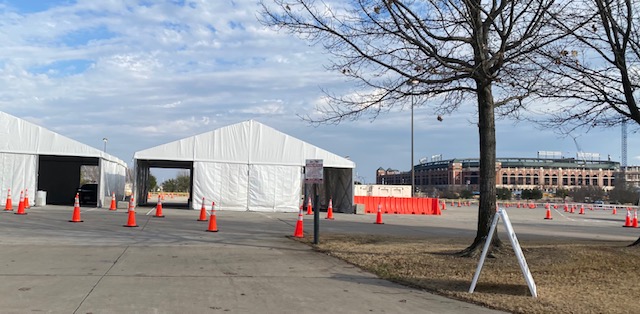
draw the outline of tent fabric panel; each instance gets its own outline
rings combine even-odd
[[[249,128],[242,124],[236,124],[220,129],[195,136],[194,160],[203,161],[232,162],[247,163],[249,156],[248,146],[249,144]]]
[[[126,168],[120,164],[103,159],[100,159],[100,183],[99,187],[100,189],[98,197],[98,207],[105,207],[111,200],[112,192],[115,192],[116,198],[117,200],[124,199],[124,193],[126,177]]]
[[[326,167],[345,168],[355,168],[355,164],[347,159],[324,150],[253,120],[249,120],[212,131],[137,152],[133,155],[135,159],[160,160],[182,160],[208,162],[246,163],[251,164],[281,165],[304,166],[306,159],[323,159],[323,163]]]
[[[297,166],[249,165],[249,210],[253,211],[274,212],[298,212],[301,201],[301,179],[302,181],[301,167]]]
[[[194,161],[194,145],[195,141],[194,137],[190,137],[179,140],[137,152],[134,155],[134,159],[163,160]]]
[[[22,119],[0,112],[0,152],[13,153],[20,153],[46,155],[75,156],[94,157],[100,157],[120,164],[126,167],[126,163],[114,156],[105,153],[100,150],[76,141]]]
[[[251,156],[250,163],[290,165],[302,166],[305,160],[303,153],[304,142],[259,123],[251,120],[251,137],[250,146]]]
[[[244,164],[237,164],[210,162],[194,162],[193,183],[193,196],[192,209],[201,209],[202,198],[205,197],[205,208],[210,209],[212,200],[216,205],[216,209],[222,210],[247,211],[248,165]]]
[[[35,204],[36,187],[37,155],[22,154],[0,153],[0,203],[3,209],[6,202],[8,189],[11,189],[12,202],[16,209],[20,199],[20,190],[27,189],[30,204]]]

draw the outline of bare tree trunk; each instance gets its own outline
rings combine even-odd
[[[480,202],[478,212],[478,223],[476,236],[472,244],[460,253],[461,256],[468,256],[472,257],[478,255],[489,234],[491,224],[496,211],[496,144],[495,127],[494,104],[490,81],[478,82],[477,98],[479,111],[479,124],[478,124],[480,143],[480,178]],[[501,242],[498,237],[496,232],[493,237],[491,249],[501,246]]]

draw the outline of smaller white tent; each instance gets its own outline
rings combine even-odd
[[[166,167],[187,168],[192,170],[192,209],[199,209],[203,196],[207,201],[206,206],[214,200],[217,209],[263,211],[297,211],[301,203],[305,163],[307,159],[322,159],[324,168],[324,181],[320,190],[320,202],[325,208],[329,198],[333,199],[334,210],[347,212],[351,210],[353,198],[353,188],[352,169],[356,166],[352,161],[307,143],[253,120],[250,120],[134,153],[136,169],[136,190],[139,195],[146,195],[145,187],[149,172],[149,167]],[[144,203],[144,197],[138,201]]]
[[[0,111],[0,204],[5,205],[8,189],[12,190],[12,203],[17,204],[21,190],[27,189],[32,203],[35,199],[36,191],[39,187],[47,186],[64,192],[59,198],[72,201],[79,183],[80,165],[93,165],[99,167],[100,175],[98,199],[98,206],[102,206],[105,196],[114,191],[118,197],[123,197],[125,180],[126,163],[115,157],[89,146],[68,138],[49,130]],[[46,197],[54,197],[54,194]]]

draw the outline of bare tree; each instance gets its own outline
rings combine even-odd
[[[480,204],[478,214],[478,229],[474,242],[461,253],[468,256],[474,256],[487,238],[496,208],[495,165],[496,159],[495,116],[517,113],[534,86],[541,70],[536,62],[532,62],[530,54],[554,40],[557,30],[547,28],[551,11],[556,9],[553,0],[504,0],[500,1],[462,0],[428,0],[424,1],[378,0],[323,1],[319,0],[262,0],[261,20],[264,24],[280,30],[284,30],[315,44],[321,44],[333,57],[328,68],[340,72],[353,80],[360,89],[349,95],[335,95],[327,93],[329,100],[326,105],[318,108],[322,117],[305,117],[315,123],[336,123],[369,114],[374,118],[394,107],[399,107],[432,105],[435,113],[442,114],[451,112],[475,98],[480,147]],[[500,246],[500,240],[495,236],[492,246]],[[419,100],[415,103],[405,100],[414,96]]]
[[[562,125],[569,131],[578,128],[610,127],[631,120],[640,124],[640,111],[638,107],[638,98],[640,94],[640,0],[573,0],[561,15],[556,16],[554,23],[560,31],[569,35],[562,40],[541,50],[549,62],[547,64],[549,73],[541,80],[542,86],[539,90],[544,97],[562,100],[559,105],[548,110],[553,117],[545,123],[555,126]]]
[[[573,130],[580,128],[611,127],[627,121],[636,121],[636,128],[640,123],[640,111],[638,104],[640,93],[640,0],[573,0],[561,15],[556,16],[554,23],[560,31],[569,35],[562,40],[541,49],[548,62],[548,73],[541,81],[540,94],[544,97],[562,100],[557,107],[548,110],[553,117],[545,123],[551,126],[564,126],[556,130]],[[640,237],[631,245],[640,247]]]

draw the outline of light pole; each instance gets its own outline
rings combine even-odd
[[[107,148],[107,144],[108,140],[106,137],[102,139],[104,143],[104,147],[103,150],[106,154]]]
[[[408,83],[411,87],[411,169],[411,197],[414,197],[415,193],[415,179],[414,158],[414,98],[413,91],[415,87],[419,82],[417,79],[411,79]]]

